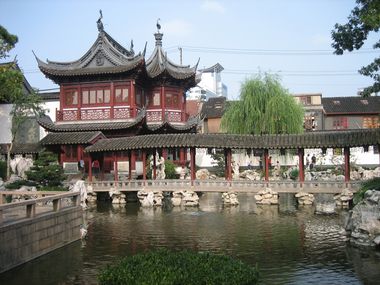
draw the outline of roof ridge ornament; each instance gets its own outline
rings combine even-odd
[[[97,27],[99,32],[103,32],[104,31],[104,27],[102,21],[101,21],[103,17],[101,8],[99,11],[100,15],[98,20],[97,21]]]
[[[154,34],[156,41],[156,46],[162,46],[162,40],[163,34],[160,32],[161,26],[159,22],[160,21],[162,20],[159,18],[158,17],[156,25],[157,29],[157,33]]]

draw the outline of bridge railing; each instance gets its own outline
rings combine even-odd
[[[0,205],[0,225],[8,221],[16,221],[22,219],[29,218],[33,218],[39,215],[49,212],[57,212],[64,208],[71,207],[75,207],[79,206],[80,200],[80,192],[66,192],[62,194],[53,195],[41,198],[26,200],[25,201],[9,203]],[[37,206],[45,206],[43,207],[39,207],[39,210],[37,210]],[[69,204],[63,202],[69,201]]]
[[[164,180],[138,180],[116,181],[99,181],[87,183],[91,185],[96,192],[108,191],[112,188],[116,188],[122,191],[136,191],[144,189],[149,190],[173,191],[180,190],[187,190],[221,192],[227,191],[248,192],[257,192],[268,187],[279,192],[292,192],[307,191],[317,193],[334,193],[341,192],[344,188],[348,188],[354,191],[358,190],[361,181],[343,182],[345,181],[307,181],[302,183],[294,181],[267,181],[234,180],[230,181],[224,180],[200,180],[166,179]]]

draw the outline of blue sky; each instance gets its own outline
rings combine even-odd
[[[333,55],[331,45],[331,31],[335,23],[346,23],[347,17],[355,4],[355,0],[237,0],[233,1],[213,0],[194,0],[190,1],[172,0],[155,1],[151,0],[132,1],[68,0],[1,0],[0,5],[1,17],[0,24],[19,37],[19,42],[11,54],[11,59],[17,54],[17,59],[29,82],[38,89],[45,89],[57,87],[50,80],[46,79],[38,69],[32,50],[43,60],[70,61],[80,58],[92,45],[98,34],[96,23],[99,16],[99,9],[103,10],[103,22],[105,30],[122,45],[128,48],[133,38],[135,52],[142,51],[147,41],[147,58],[154,47],[154,39],[153,34],[156,30],[156,20],[160,17],[163,35],[163,46],[167,51],[168,57],[179,64],[179,47],[183,47],[183,64],[194,65],[200,57],[199,68],[208,67],[218,62],[226,69],[222,73],[222,80],[227,85],[229,99],[238,98],[241,83],[248,77],[259,72],[279,73],[283,86],[293,93],[322,93],[324,97],[343,96],[355,96],[358,90],[373,82],[369,79],[356,73],[359,68],[371,62],[376,55],[370,46],[376,41],[373,34],[359,53],[345,54],[341,56]]]

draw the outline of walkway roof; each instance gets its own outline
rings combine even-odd
[[[220,148],[243,149],[284,149],[307,148],[330,148],[353,147],[376,145],[380,145],[380,129],[362,129],[360,130],[338,131],[308,132],[303,134],[281,135],[245,135],[223,134],[170,134],[146,135],[130,137],[107,139],[103,139],[98,141],[93,145],[86,148],[86,152],[118,151],[143,149],[166,148],[191,147],[202,148]]]

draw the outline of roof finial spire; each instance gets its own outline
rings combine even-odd
[[[103,17],[101,8],[99,11],[100,15],[99,19],[97,21],[97,27],[99,32],[103,32],[104,28],[102,21],[101,21]]]
[[[157,33],[160,33],[161,26],[159,22],[161,19],[159,18],[158,17],[156,25],[157,27]]]
[[[162,19],[158,18],[157,21],[156,25],[157,29],[157,33],[154,34],[156,41],[156,46],[162,46],[162,40],[163,34],[160,32],[161,26],[159,22]]]

